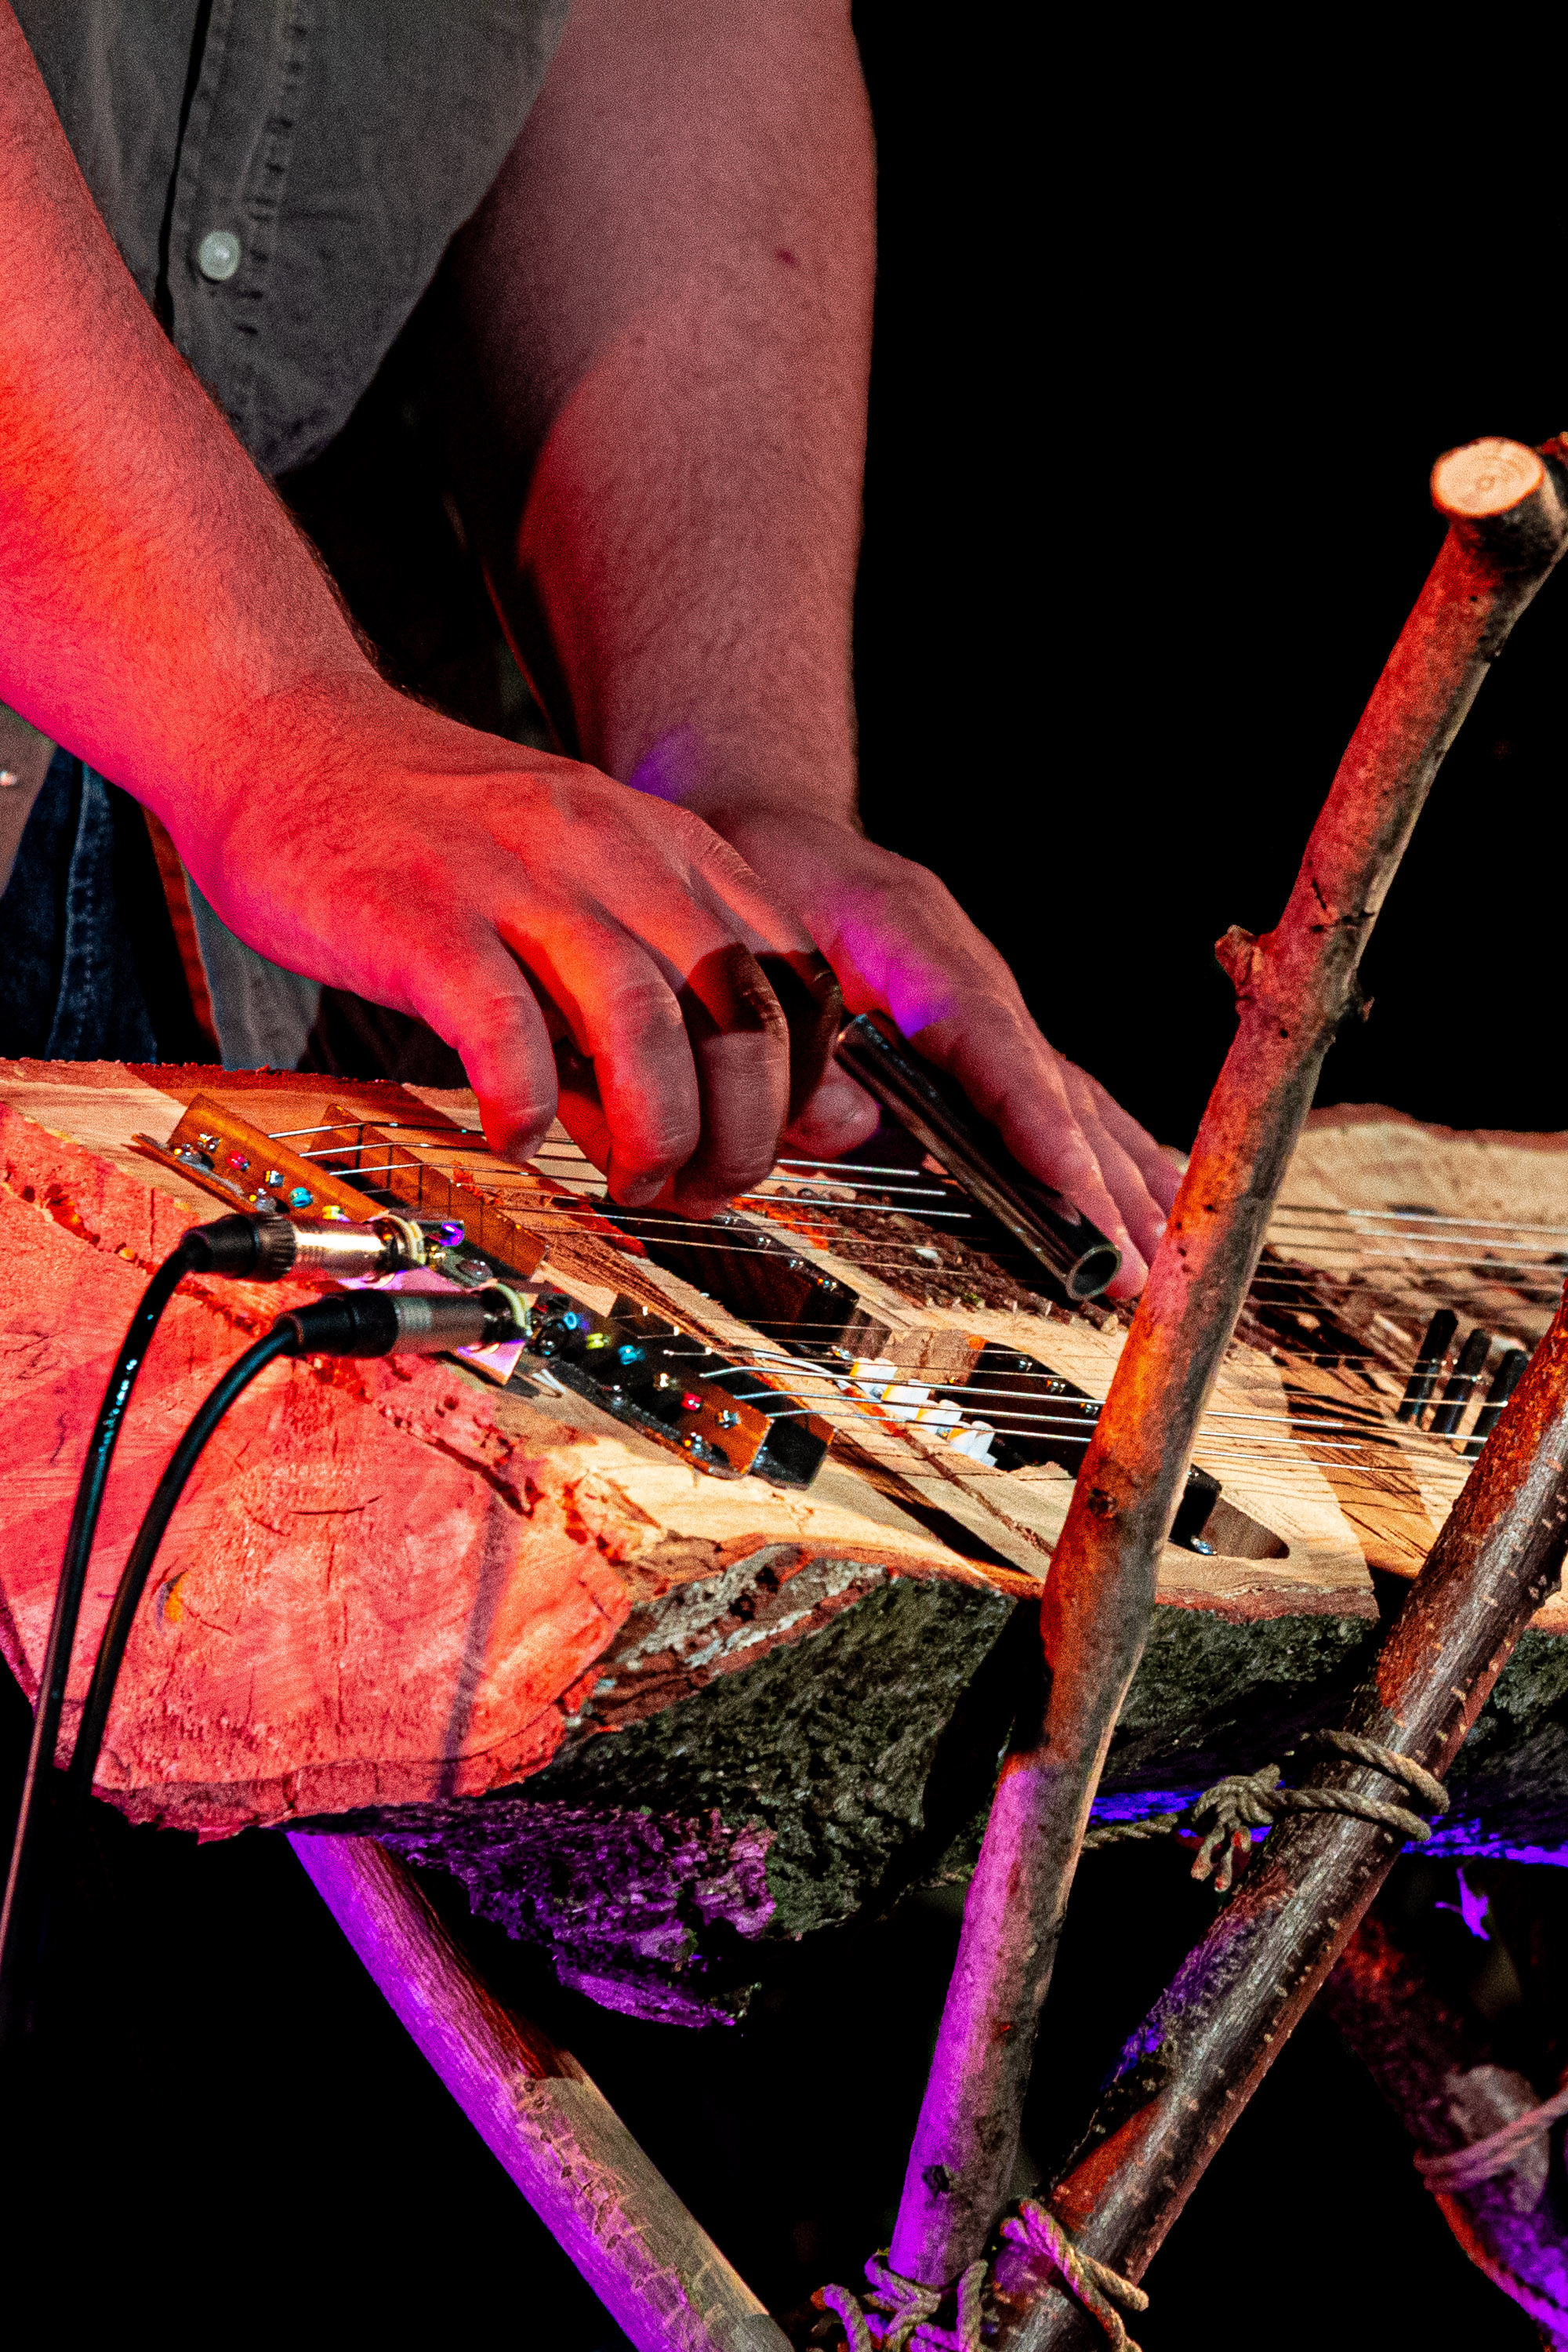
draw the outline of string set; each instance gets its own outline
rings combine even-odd
[[[508,1194],[505,1213],[524,1228],[587,1231],[605,1239],[679,1234],[683,1250],[730,1251],[731,1241],[694,1234],[690,1221],[656,1210],[615,1210],[615,1233],[605,1230],[604,1178],[574,1143],[552,1136],[525,1170],[500,1160],[477,1127],[378,1119],[378,1140],[346,1144],[342,1122],[278,1133],[309,1160],[359,1160],[361,1173],[374,1174],[374,1155],[385,1148],[389,1172],[399,1147],[409,1155],[401,1164],[450,1170],[454,1181]],[[926,1170],[785,1158],[761,1187],[737,1197],[737,1205],[793,1212],[784,1227],[804,1249],[833,1253],[847,1238],[855,1246],[845,1270],[963,1284],[967,1270],[915,1242],[879,1247],[861,1231],[846,1232],[834,1212],[953,1227],[976,1223],[958,1185]],[[1444,1217],[1426,1211],[1355,1211],[1283,1203],[1269,1228],[1272,1244],[1344,1260],[1354,1274],[1378,1268],[1480,1274],[1495,1282],[1510,1272],[1544,1275],[1549,1256],[1505,1261],[1472,1254],[1508,1243],[1516,1250],[1568,1240],[1563,1229]],[[1399,1457],[1416,1454],[1427,1477],[1461,1475],[1461,1464],[1447,1444],[1396,1423],[1383,1399],[1356,1406],[1335,1398],[1333,1412],[1269,1412],[1215,1407],[1205,1417],[1199,1447],[1205,1463],[1267,1473],[1304,1456],[1339,1473],[1376,1473]],[[873,1412],[844,1362],[767,1352],[765,1318],[747,1318],[763,1345],[722,1343],[771,1377],[764,1391],[820,1389],[784,1411],[822,1416],[858,1433],[922,1429],[932,1437],[951,1433],[952,1424],[902,1412]],[[1100,1401],[1058,1399],[1055,1410],[1033,1408],[1017,1389],[907,1375],[886,1384],[926,1389],[939,1412],[956,1407],[970,1428],[983,1421],[1002,1436],[1047,1435],[1063,1449],[1089,1444]],[[1250,1294],[1258,1306],[1318,1304],[1311,1267],[1264,1262]],[[1355,1354],[1293,1346],[1270,1349],[1276,1362],[1328,1370],[1385,1369],[1370,1348]],[[1043,1369],[1009,1379],[1051,1383],[1056,1376]],[[995,1471],[998,1465],[968,1460],[965,1472]],[[560,1190],[537,1190],[540,1176]]]

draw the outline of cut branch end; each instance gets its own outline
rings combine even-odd
[[[1430,480],[1434,505],[1494,564],[1511,573],[1545,570],[1561,551],[1568,526],[1562,489],[1561,457],[1551,470],[1539,452],[1501,437],[1488,437],[1447,453],[1438,459]]]
[[[1434,467],[1431,480],[1432,499],[1438,510],[1453,519],[1478,520],[1500,516],[1520,506],[1539,488],[1544,478],[1543,461],[1532,448],[1504,437],[1488,436],[1443,454]]]

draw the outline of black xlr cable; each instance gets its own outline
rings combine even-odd
[[[370,1223],[312,1223],[232,1214],[188,1231],[148,1284],[116,1358],[93,1426],[79,1483],[56,1594],[0,1919],[0,2051],[21,2035],[26,2021],[19,2008],[47,1922],[37,1898],[42,1845],[47,1832],[52,1769],[90,1550],[121,1425],[158,1324],[177,1286],[188,1273],[259,1281],[276,1280],[292,1273],[344,1276],[386,1274],[417,1262],[424,1251],[419,1228],[400,1217],[380,1217]],[[463,1306],[466,1299],[433,1299],[416,1294],[397,1302],[400,1307]],[[343,1294],[345,1300],[369,1297],[392,1304],[388,1294]],[[319,1352],[331,1352],[331,1341],[313,1342]]]
[[[488,1344],[519,1336],[516,1303],[510,1292],[496,1286],[457,1295],[371,1291],[345,1292],[285,1315],[218,1381],[187,1427],[160,1479],[120,1579],[103,1633],[67,1779],[72,1806],[89,1796],[113,1693],[140,1599],[169,1520],[201,1454],[225,1414],[266,1366],[279,1357],[314,1354],[365,1358],[397,1353],[434,1353]]]

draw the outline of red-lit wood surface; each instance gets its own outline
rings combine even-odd
[[[543,1411],[443,1361],[404,1360],[275,1366],[226,1420],[182,1502],[132,1637],[100,1770],[99,1789],[133,1816],[223,1834],[247,1824],[475,1793],[525,1777],[552,1755],[599,1658],[636,1608],[650,1631],[621,1706],[660,1705],[694,1685],[676,1636],[657,1638],[660,1601],[697,1579],[757,1561],[759,1601],[714,1630],[706,1673],[752,1663],[781,1640],[801,1641],[891,1571],[932,1574],[1024,1593],[1028,1578],[969,1564],[870,1489],[792,1495],[753,1479],[716,1483],[583,1406]],[[0,1077],[0,1648],[32,1696],[82,1450],[110,1360],[146,1279],[185,1225],[220,1213],[216,1201],[127,1148],[136,1128],[171,1127],[179,1107],[118,1066],[5,1066]],[[303,1290],[190,1280],[165,1318],[121,1439],[89,1586],[61,1746],[68,1748],[91,1651],[135,1528],[175,1437],[221,1370]],[[394,1090],[290,1079],[234,1094],[280,1125],[304,1126],[329,1098],[387,1111]],[[824,1559],[840,1565],[830,1591],[816,1591],[811,1571]],[[41,1123],[43,1115],[95,1135],[94,1149]]]

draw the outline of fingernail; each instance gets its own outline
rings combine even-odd
[[[613,1197],[621,1206],[634,1207],[645,1205],[654,1200],[662,1189],[665,1179],[661,1176],[645,1177],[631,1179],[616,1179],[609,1187]]]
[[[679,1192],[673,1205],[679,1215],[700,1223],[731,1208],[733,1195],[688,1195]]]

